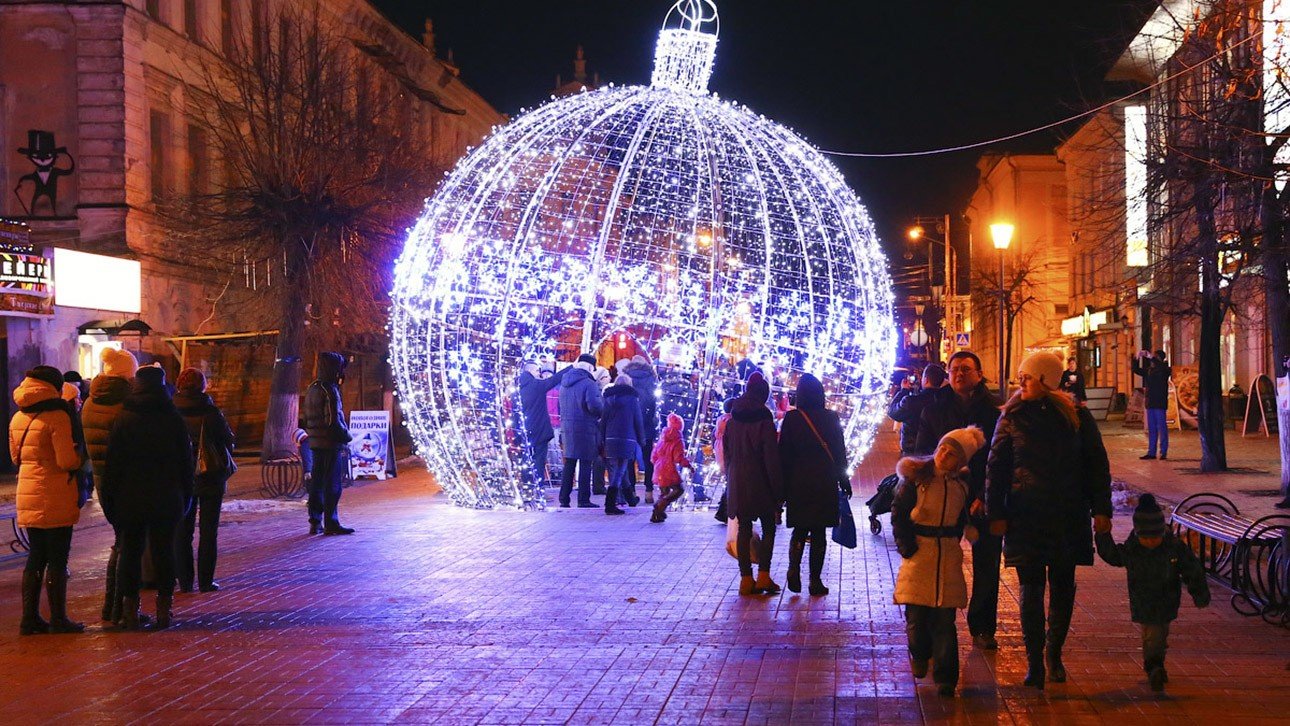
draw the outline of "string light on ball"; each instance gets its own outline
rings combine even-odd
[[[870,217],[836,168],[814,147],[788,129],[707,90],[718,42],[719,18],[712,0],[682,0],[672,8],[659,35],[651,86],[608,87],[552,101],[499,128],[449,174],[410,234],[396,268],[391,321],[391,357],[404,415],[422,458],[455,503],[476,508],[542,508],[546,493],[531,475],[531,449],[518,400],[518,378],[524,361],[544,358],[566,362],[627,336],[660,375],[659,404],[684,415],[690,451],[707,445],[723,399],[738,389],[737,363],[745,356],[767,371],[775,388],[791,388],[805,371],[825,381],[829,405],[841,414],[851,461],[862,458],[885,411],[885,394],[897,347],[890,279]]]

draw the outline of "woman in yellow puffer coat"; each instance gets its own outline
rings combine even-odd
[[[22,581],[23,615],[19,634],[83,632],[84,626],[67,618],[66,609],[67,566],[73,527],[79,519],[78,483],[75,473],[83,463],[74,438],[74,411],[61,397],[62,373],[51,366],[39,366],[29,371],[14,393],[14,399],[20,409],[12,419],[9,430],[11,457],[19,467],[16,503],[18,525],[25,528],[31,545]],[[50,620],[47,624],[38,614],[42,571],[50,605]]]

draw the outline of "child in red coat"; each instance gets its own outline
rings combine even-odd
[[[654,484],[660,488],[660,494],[651,517],[651,522],[658,523],[665,521],[667,507],[684,493],[681,483],[680,468],[692,468],[690,461],[686,458],[684,450],[683,433],[684,423],[680,416],[673,413],[668,415],[666,426],[652,452],[651,459],[654,469]]]

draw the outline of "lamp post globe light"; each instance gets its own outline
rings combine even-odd
[[[871,218],[833,163],[793,131],[708,91],[720,22],[712,0],[681,0],[672,8],[659,35],[651,85],[605,88],[554,100],[499,128],[448,175],[411,232],[395,270],[391,317],[391,361],[407,425],[421,457],[456,504],[478,508],[543,508],[547,496],[534,476],[516,388],[522,362],[543,357],[564,361],[629,339],[669,382],[663,406],[677,382],[685,393],[687,449],[708,443],[722,400],[741,383],[733,365],[747,354],[777,387],[791,387],[805,371],[819,376],[843,422],[850,462],[860,461],[885,413],[885,394],[897,347],[891,283]]]
[[[997,222],[990,225],[990,232],[994,248],[998,251],[999,265],[999,324],[998,329],[999,341],[998,380],[1001,396],[1007,397],[1007,373],[1005,361],[1006,351],[1005,331],[1006,325],[1005,310],[1007,290],[1005,283],[1005,253],[1010,246],[1015,232],[1015,225],[1004,222]]]

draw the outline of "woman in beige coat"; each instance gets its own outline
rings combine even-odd
[[[61,372],[49,366],[39,366],[29,371],[13,395],[20,410],[12,419],[9,430],[11,456],[19,468],[16,502],[17,524],[27,530],[30,547],[22,582],[23,613],[19,634],[83,632],[84,626],[67,618],[66,609],[67,566],[73,527],[79,519],[78,482],[75,474],[83,462],[74,440],[73,409],[61,396],[63,382]],[[39,615],[39,603],[42,572],[49,601],[51,619],[46,623]]]
[[[960,541],[966,533],[970,541],[976,538],[967,518],[968,491],[966,466],[976,452],[985,446],[984,433],[976,427],[952,430],[942,438],[933,457],[903,457],[896,466],[901,479],[892,508],[893,535],[902,560],[895,587],[895,602],[906,606],[906,628],[913,672],[916,678],[926,677],[930,661],[934,662],[933,677],[940,695],[953,698],[959,674],[955,610],[967,607],[968,599]]]

